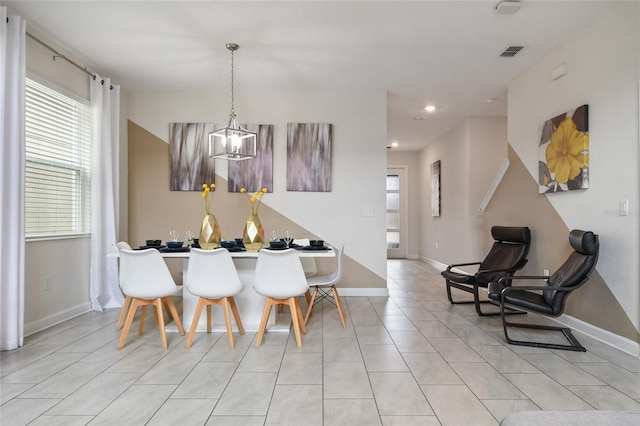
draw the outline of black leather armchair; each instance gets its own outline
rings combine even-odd
[[[479,287],[487,288],[490,282],[497,282],[501,277],[511,276],[518,270],[525,266],[531,242],[531,235],[529,227],[516,227],[492,226],[491,233],[495,241],[489,253],[481,262],[462,263],[449,265],[441,274],[445,279],[448,299],[452,304],[473,303],[479,316],[492,315],[499,315],[499,312],[482,312],[480,304],[494,301],[480,301],[478,291]],[[451,292],[452,287],[466,292],[473,293],[474,301],[454,301]],[[479,265],[477,272],[469,274],[452,270],[458,266]],[[527,313],[521,311],[511,312],[512,313]]]
[[[497,283],[491,283],[488,290],[490,299],[499,302],[505,336],[508,343],[518,345],[577,351],[587,351],[574,336],[569,328],[532,324],[508,322],[504,316],[507,305],[551,317],[557,317],[563,313],[566,300],[571,293],[586,283],[597,262],[599,250],[599,243],[598,236],[591,231],[571,230],[569,237],[569,241],[574,251],[559,269],[549,277],[539,276],[517,276],[501,278]],[[565,345],[528,341],[518,341],[510,338],[507,331],[508,327],[515,327],[562,332],[570,344]],[[515,280],[545,280],[545,285],[529,286],[511,286],[509,282]]]

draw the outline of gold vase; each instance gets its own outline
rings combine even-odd
[[[203,220],[199,235],[199,244],[202,249],[214,249],[220,246],[221,234],[220,228],[218,222],[216,218],[213,214],[206,214]]]
[[[247,220],[243,232],[243,244],[245,248],[249,251],[257,251],[261,249],[263,245],[264,239],[264,230],[257,214],[251,214]]]

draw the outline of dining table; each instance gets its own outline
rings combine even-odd
[[[253,288],[255,269],[259,251],[237,250],[230,249],[230,253],[244,289],[238,294],[234,296],[245,331],[254,332],[258,331],[264,307],[265,298],[257,293]],[[192,294],[182,285],[182,323],[185,331],[190,330],[197,303],[198,297]],[[267,332],[289,332],[291,321],[289,311],[279,313],[273,308],[267,324]],[[321,248],[306,246],[296,247],[296,252],[300,258],[331,258],[336,256],[335,249],[329,245]],[[182,259],[182,275],[184,284],[188,275],[189,249],[172,249],[162,248],[158,250],[164,259]],[[222,309],[212,308],[212,332],[226,332],[226,326]],[[203,310],[196,332],[207,332],[206,310]],[[170,321],[165,328],[167,332],[178,331],[174,323]],[[107,253],[107,257],[120,257],[118,252]],[[212,283],[215,279],[215,271],[212,269]],[[232,320],[233,328],[237,332],[236,322]],[[216,248],[216,250],[224,250],[224,248]],[[268,247],[260,250],[270,250]]]

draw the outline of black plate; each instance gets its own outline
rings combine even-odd
[[[329,250],[329,247],[325,246],[305,246],[301,249],[306,250]]]
[[[134,249],[137,250],[143,250],[152,248],[155,249],[160,250],[166,248],[166,246],[165,245],[157,246],[148,246],[144,245]]]
[[[190,248],[189,247],[185,247],[173,248],[166,247],[159,250],[159,251],[164,253],[185,252],[189,252],[190,250]]]
[[[289,248],[285,247],[279,248],[274,248],[269,246],[266,246],[262,248],[265,249],[276,251],[286,250]]]
[[[230,252],[241,252],[246,251],[246,248],[242,247],[239,247],[235,246],[237,247],[228,248],[227,250]]]

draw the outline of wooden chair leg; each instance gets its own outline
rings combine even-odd
[[[290,308],[294,332],[295,334],[296,343],[299,348],[302,348],[302,344],[300,332],[300,326],[299,315],[297,315],[298,310],[296,304],[296,297],[292,297],[287,300],[288,304]]]
[[[185,332],[183,328],[181,320],[172,297],[168,296],[163,298],[163,303],[167,306],[170,313],[169,317],[173,317],[179,332],[181,336],[184,336]]]
[[[300,325],[300,329],[305,336],[307,334],[307,330],[303,315],[301,309],[300,305],[299,298],[295,298],[296,314],[297,318]]]
[[[274,303],[273,298],[267,297],[266,299],[262,317],[257,336],[256,341],[255,347],[258,348],[262,341],[266,328],[267,323],[271,308]]]
[[[161,338],[164,349],[168,349],[168,345],[167,340],[165,328],[163,311],[162,302],[161,298],[158,298],[153,301],[153,304],[156,308],[159,314],[158,316]]]
[[[125,322],[121,334],[118,344],[117,349],[121,349],[124,347],[128,333],[134,319],[137,308],[139,304],[138,300],[132,298],[131,302]]]
[[[230,348],[234,349],[234,342],[233,333],[231,325],[231,319],[229,310],[230,310],[228,299],[227,297],[221,299],[221,302],[223,310],[228,338]]]
[[[236,321],[237,326],[241,335],[244,335],[245,333],[239,314],[235,301],[234,297],[230,296],[228,299],[234,316]]]
[[[341,300],[338,293],[337,288],[333,284],[332,289],[337,308],[342,322],[343,328],[346,328],[346,325],[345,316]]]
[[[306,315],[304,321],[305,325],[306,325],[310,316],[312,312],[316,297],[318,292],[318,288],[314,286],[314,291],[312,295],[310,300],[307,300],[308,306]]]
[[[129,296],[125,296],[125,301],[124,299],[123,305],[120,312],[116,326],[116,330],[118,330],[122,328],[125,319],[129,308],[131,303],[131,297]]]
[[[307,291],[305,293],[305,297],[307,304],[308,307],[311,306],[312,299],[311,294],[309,289],[307,289]]]
[[[204,304],[204,300],[200,297],[198,301],[190,329],[186,343],[185,347],[190,349],[194,337]]]
[[[146,319],[146,315],[147,305],[145,304],[143,305],[142,306],[138,333],[139,336],[142,336],[144,329],[144,324]],[[157,319],[157,315],[154,309],[154,315],[156,315],[156,319]]]

